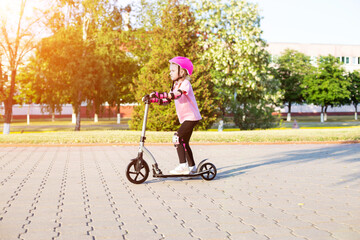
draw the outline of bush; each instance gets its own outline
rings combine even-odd
[[[276,124],[276,118],[271,114],[275,111],[272,107],[260,103],[256,104],[251,104],[247,103],[246,106],[237,104],[232,104],[232,110],[234,114],[234,121],[235,125],[239,127],[242,130],[252,130],[257,128],[264,129],[274,127]]]

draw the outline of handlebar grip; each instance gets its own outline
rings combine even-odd
[[[142,99],[142,101],[146,103],[147,102],[150,100],[150,96],[148,94],[144,95],[144,97]]]

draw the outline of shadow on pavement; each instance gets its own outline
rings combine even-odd
[[[327,147],[320,146],[319,148],[306,150],[302,149],[299,151],[290,151],[281,153],[285,157],[278,158],[275,156],[271,156],[268,160],[262,161],[253,162],[249,164],[246,163],[233,166],[225,166],[218,169],[218,174],[217,178],[226,178],[235,176],[243,174],[252,169],[264,166],[278,164],[282,163],[295,164],[317,161],[322,161],[327,159],[330,161],[340,161],[336,159],[342,158],[341,162],[350,163],[360,163],[360,144],[345,144],[343,145],[330,145]],[[360,170],[358,173],[354,173],[344,177],[344,181],[343,181],[338,184],[342,184],[356,181],[356,180],[360,179]]]

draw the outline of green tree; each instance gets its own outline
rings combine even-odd
[[[140,71],[138,78],[134,80],[136,99],[139,103],[144,95],[156,90],[160,92],[169,92],[171,85],[171,81],[169,77],[169,60],[175,56],[185,56],[192,60],[194,65],[194,71],[191,81],[203,120],[197,126],[198,129],[207,129],[215,120],[215,109],[216,103],[213,97],[213,85],[210,79],[209,67],[199,61],[198,54],[201,50],[198,44],[197,27],[194,17],[189,7],[183,1],[173,0],[168,0],[159,14],[161,21],[149,34],[151,34],[151,51],[149,60]],[[160,106],[152,103],[148,121],[147,129],[168,131],[177,129],[179,124],[174,106],[171,104],[167,106]],[[132,129],[141,129],[144,106],[141,105],[135,108],[130,125]]]
[[[344,70],[341,66],[338,59],[333,56],[329,55],[327,56],[320,56],[318,62],[318,66],[314,73],[310,74],[305,77],[302,85],[304,97],[307,103],[312,103],[321,106],[321,122],[326,121],[327,117],[327,110],[328,106],[339,106],[343,104],[345,100],[350,97],[350,93],[348,89],[350,82],[346,79]]]
[[[82,102],[86,101],[93,90],[94,83],[96,79],[101,79],[103,71],[103,63],[94,52],[93,46],[88,46],[83,40],[82,31],[76,26],[71,26],[59,30],[52,36],[42,40],[39,54],[42,63],[47,65],[51,76],[56,75],[56,78],[51,79],[59,81],[59,88],[57,89],[60,93],[64,94],[67,100],[66,102],[72,104],[74,110],[76,115],[76,123],[75,130],[80,131],[80,108]]]
[[[9,16],[5,14],[0,16],[0,54],[2,54],[5,59],[1,64],[6,65],[6,68],[2,68],[3,74],[10,75],[10,79],[2,78],[6,83],[2,85],[4,91],[1,93],[6,94],[4,103],[5,107],[5,119],[3,133],[8,135],[10,132],[10,127],[12,116],[12,109],[14,102],[14,96],[16,92],[16,79],[19,67],[34,48],[35,46],[35,39],[41,28],[40,21],[45,16],[45,12],[43,13],[38,12],[31,17],[26,15],[26,13],[34,13],[28,7],[29,1],[21,0],[19,4],[19,1],[12,6],[20,6],[17,12],[16,21],[13,22],[8,19]],[[10,72],[10,74],[6,74],[6,72]]]
[[[1,102],[5,101],[7,94],[6,95],[6,90],[7,76],[3,70],[2,64],[0,60],[0,102]],[[0,54],[0,58],[1,60],[1,56]]]
[[[295,50],[286,49],[282,54],[275,62],[274,77],[280,81],[280,88],[282,91],[282,95],[281,100],[283,105],[288,105],[288,110],[287,121],[291,121],[291,107],[293,103],[299,104],[303,103],[302,88],[301,86],[304,78],[311,70],[312,66],[310,61],[310,57],[306,55]]]
[[[101,77],[94,79],[93,89],[89,100],[94,103],[95,114],[99,114],[100,107],[102,103],[107,102],[112,106],[117,106],[118,112],[120,108],[120,103],[126,103],[135,101],[133,95],[128,93],[132,82],[132,77],[138,72],[138,61],[131,56],[127,54],[128,49],[122,44],[128,40],[127,30],[131,32],[132,27],[129,21],[123,19],[123,15],[129,15],[132,10],[130,6],[122,8],[114,4],[110,1],[98,1],[101,3],[99,8],[91,7],[92,15],[91,22],[89,26],[89,32],[88,36],[95,44],[95,53],[103,64],[104,70]],[[94,13],[94,9],[98,9]]]
[[[355,120],[358,120],[357,107],[360,102],[360,72],[358,71],[348,72],[347,78],[350,82],[349,88],[348,89],[350,92],[350,103],[353,104],[353,105],[355,109]]]
[[[43,63],[47,65],[52,75],[58,74],[56,80],[60,81],[62,85],[59,91],[63,93],[67,100],[66,102],[72,104],[74,112],[76,116],[76,122],[75,131],[79,131],[81,122],[80,116],[81,110],[81,103],[87,99],[86,95],[90,95],[92,81],[98,76],[102,63],[98,60],[94,54],[94,44],[89,41],[88,35],[92,36],[92,32],[89,26],[96,20],[96,15],[91,12],[91,6],[96,5],[99,1],[84,1],[58,0],[46,24],[53,34],[49,37],[42,39],[39,48],[39,57]]]
[[[107,101],[111,104],[118,102],[122,99],[126,102],[134,98],[128,95],[118,95],[129,91],[129,77],[125,77],[136,65],[132,59],[126,55],[119,45],[119,40],[122,36],[120,29],[124,24],[122,20],[122,13],[124,9],[117,7],[113,1],[107,0],[86,0],[76,1],[66,0],[57,2],[57,8],[53,11],[53,15],[49,18],[47,24],[53,33],[53,35],[43,40],[40,47],[40,58],[48,67],[53,74],[57,73],[57,80],[61,82],[63,86],[58,90],[63,92],[67,99],[67,102],[72,104],[76,117],[76,123],[75,130],[80,130],[80,111],[81,103],[86,101],[93,104],[96,114],[99,114],[101,104]]]
[[[267,113],[271,110],[271,105],[278,95],[277,80],[268,77],[268,64],[269,55],[265,49],[266,43],[261,37],[262,32],[260,28],[260,18],[256,4],[249,3],[244,0],[237,1],[233,0],[226,2],[219,0],[212,1],[202,0],[203,1],[192,1],[197,10],[197,16],[200,26],[200,44],[205,50],[201,60],[211,63],[213,81],[215,84],[222,101],[222,112],[229,108],[234,115],[236,124],[242,129],[250,129],[256,127],[267,127],[269,122],[273,122],[272,115]],[[260,120],[254,123],[254,119]]]
[[[27,65],[21,69],[18,78],[18,95],[14,98],[20,103],[25,103],[32,104],[30,103],[40,104],[43,112],[48,112],[52,114],[52,121],[55,121],[55,114],[56,112],[60,113],[62,110],[62,105],[66,103],[65,93],[61,82],[58,78],[58,72],[52,72],[51,69],[43,62],[42,64],[39,58],[39,53],[36,51],[33,57],[30,58]]]
[[[128,53],[130,52],[128,43],[131,42],[132,32],[131,22],[128,22],[123,19],[122,14],[127,15],[133,11],[129,5],[124,8],[109,5],[107,8],[108,16],[98,29],[95,38],[97,54],[102,58],[106,71],[102,81],[106,80],[106,84],[95,84],[95,90],[93,95],[94,103],[96,102],[95,107],[97,114],[101,103],[107,101],[112,106],[117,106],[117,112],[119,113],[121,103],[125,103],[134,102],[134,96],[131,92],[130,89],[132,85],[132,78],[136,75],[140,68],[139,59],[133,58],[135,57]]]

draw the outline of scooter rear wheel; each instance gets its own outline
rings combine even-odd
[[[141,160],[140,165],[138,171],[136,164],[138,164],[138,160],[134,160],[129,163],[126,170],[126,176],[128,180],[132,183],[136,184],[140,184],[144,182],[148,178],[149,174],[149,167],[145,160]]]
[[[209,181],[213,179],[214,179],[217,173],[217,170],[214,164],[207,162],[209,163],[204,163],[200,168],[200,172],[206,171],[206,173],[204,173],[200,176],[205,180]]]

